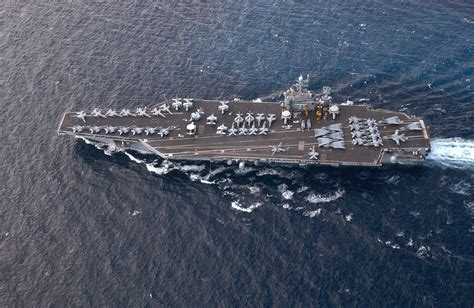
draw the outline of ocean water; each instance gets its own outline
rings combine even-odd
[[[255,0],[233,1],[198,0],[156,1],[5,1],[0,4],[0,293],[1,307],[114,306],[120,307],[193,306],[459,306],[474,306],[474,4],[470,1],[271,1]],[[107,155],[92,145],[56,134],[62,112],[97,107],[137,107],[178,95],[211,99],[270,97],[286,89],[299,74],[310,74],[312,90],[330,85],[336,100],[368,103],[375,107],[399,110],[425,117],[433,140],[433,152],[426,165],[417,167],[400,166],[381,169],[249,166],[242,169],[222,164],[186,163],[163,164],[158,158],[132,152]]]

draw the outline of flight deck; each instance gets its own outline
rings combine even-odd
[[[106,112],[96,108],[90,112],[69,112],[64,114],[58,132],[62,134],[76,136],[107,144],[119,150],[130,148],[155,154],[168,160],[239,161],[249,161],[257,163],[274,163],[366,166],[379,166],[386,163],[421,163],[429,149],[429,140],[428,131],[423,119],[398,112],[373,109],[363,105],[339,104],[318,104],[318,100],[311,100],[311,105],[295,105],[290,108],[282,102],[267,102],[234,100],[228,101],[189,99],[174,99],[150,106],[118,111],[111,109]],[[287,96],[298,96],[299,91],[294,91]]]

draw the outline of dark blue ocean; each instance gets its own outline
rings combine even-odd
[[[474,295],[474,1],[364,1],[252,0],[234,1],[200,0],[152,1],[32,1],[4,0],[0,5],[0,307],[158,307],[253,306],[264,307],[382,307],[433,306],[473,307]],[[354,101],[425,117],[433,142],[433,152],[424,166],[402,166],[379,169],[263,166],[248,165],[241,170],[235,165],[181,162],[166,167],[159,158],[132,152],[109,155],[81,140],[56,135],[63,112],[94,108],[130,108],[156,103],[175,96],[211,99],[273,97],[287,88],[301,74],[310,74],[310,89],[332,88],[335,101]]]

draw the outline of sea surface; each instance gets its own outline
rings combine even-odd
[[[474,1],[373,1],[241,0],[112,1],[108,0],[49,1],[4,0],[0,5],[0,307],[138,307],[269,306],[284,307],[333,306],[384,307],[405,306],[473,307],[474,301]],[[84,109],[138,107],[176,96],[215,99],[271,97],[285,90],[301,74],[310,74],[310,88],[316,91],[329,85],[337,102],[352,101],[423,116],[430,127],[433,150],[426,165],[415,167],[354,168],[247,166],[241,169],[234,165],[184,162],[165,165],[159,158],[133,152],[109,154],[81,140],[56,135],[63,112]]]

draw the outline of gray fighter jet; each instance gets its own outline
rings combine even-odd
[[[160,128],[158,134],[161,136],[159,137],[163,137],[162,138],[168,135],[169,135],[170,131],[170,127],[165,128],[161,127]]]
[[[138,107],[136,110],[136,115],[142,117],[146,117],[150,118],[150,116],[146,111],[146,107],[142,108]]]
[[[139,135],[143,133],[144,129],[140,127],[135,127],[137,126],[131,128],[131,130],[132,134],[135,135]]]
[[[359,118],[355,116],[352,116],[348,119],[350,124],[354,124],[359,123],[360,119]]]
[[[233,122],[231,127],[228,131],[228,135],[230,136],[234,136],[237,135],[238,129],[235,128],[235,122]]]
[[[261,113],[257,113],[257,116],[255,118],[257,122],[257,125],[259,128],[262,122],[265,118],[265,115]]]
[[[245,121],[240,129],[239,127],[239,135],[247,135],[248,131],[248,129],[246,127]]]
[[[239,112],[234,119],[234,122],[238,125],[236,126],[240,126],[240,124],[245,120],[242,118],[242,114]]]
[[[365,140],[361,138],[355,138],[352,140],[352,144],[361,146],[365,144]]]
[[[406,140],[406,138],[404,134],[399,134],[399,132],[397,129],[394,134],[390,135],[389,137],[397,143],[397,145],[400,145],[401,142],[405,142]]]
[[[211,115],[207,117],[207,121],[206,124],[211,125],[216,125],[217,119],[217,117],[213,114],[211,114]]]
[[[97,126],[91,126],[89,129],[91,133],[91,134],[95,134],[100,132],[101,130],[101,128]]]
[[[77,113],[73,116],[78,118],[81,119],[85,124],[86,122],[86,118],[85,120],[86,114],[86,112],[84,111],[78,111],[80,112],[75,112]]]
[[[248,135],[257,135],[257,132],[259,130],[255,127],[255,123],[253,123],[251,127],[250,127],[248,131]]]
[[[342,132],[342,124],[340,123],[335,123],[337,124],[332,124],[326,127],[329,129],[333,131]]]
[[[315,150],[315,146],[312,146],[310,149],[309,153],[308,153],[310,161],[311,160],[317,160],[319,156],[319,153]]]
[[[91,113],[92,116],[95,117],[101,117],[106,118],[106,116],[102,114],[102,111],[98,108],[94,108],[92,112]]]
[[[122,117],[126,117],[133,116],[133,115],[130,111],[129,109],[122,109],[122,112],[121,110],[120,114]]]
[[[79,126],[77,125],[72,127],[72,131],[75,133],[79,133],[83,131],[86,128],[83,126]]]
[[[126,134],[131,130],[127,127],[120,127],[119,126],[118,131],[120,135],[125,134]]]
[[[418,121],[419,122],[414,122],[407,125],[406,128],[413,131],[421,131],[422,129],[421,123]]]
[[[248,112],[246,117],[245,119],[246,123],[250,126],[253,123],[254,119],[253,113],[249,112]]]
[[[109,117],[118,117],[119,115],[116,110],[112,109],[110,109],[106,112],[106,116]]]
[[[289,149],[288,148],[284,148],[282,147],[283,143],[281,142],[276,146],[270,146],[272,149],[272,155],[275,155],[273,154],[281,152],[285,152]]]
[[[184,107],[186,111],[190,111],[188,110],[193,107],[193,99],[184,99],[185,101],[185,103],[183,103],[183,107]]]
[[[180,99],[176,98],[177,99],[173,99],[172,107],[177,111],[179,111],[179,110],[183,105],[182,101]]]
[[[269,125],[269,129],[272,125],[272,124],[276,119],[276,115],[274,114],[268,114],[267,116],[267,120]]]
[[[159,110],[163,111],[161,112],[166,112],[170,114],[172,114],[171,109],[170,111],[170,106],[167,104],[165,103],[159,106]]]
[[[227,131],[227,126],[226,126],[223,124],[221,124],[221,125],[217,127],[217,129],[216,134],[223,135],[225,135]],[[234,122],[231,129],[234,130]],[[235,133],[232,134],[235,135]],[[228,134],[231,135],[230,133]],[[230,132],[230,130],[228,131]]]
[[[154,107],[156,108],[153,108],[151,112],[152,114],[152,115],[156,116],[160,116],[165,118],[167,117],[163,114],[161,109]]]
[[[267,135],[269,130],[268,129],[266,126],[266,122],[263,122],[263,126],[259,128],[259,135]]]
[[[324,137],[319,137],[321,138],[317,138],[317,140],[320,148],[321,147],[325,147],[329,146],[330,143],[334,141],[330,138]]]
[[[329,146],[335,149],[345,149],[345,142],[343,141],[337,141],[330,143],[330,145]]]
[[[106,126],[104,129],[104,130],[106,134],[113,133],[116,131],[116,127],[112,126]]]
[[[223,115],[226,111],[230,110],[229,109],[229,104],[228,106],[229,101],[220,101],[220,106],[218,108],[219,112],[220,110]]]
[[[387,118],[382,121],[385,123],[391,125],[396,125],[401,124],[401,121],[399,117],[397,116],[394,116]]]
[[[316,128],[318,129],[314,129],[316,139],[317,137],[321,137],[326,135],[330,133],[330,131],[324,128],[319,128],[321,129]]]
[[[192,111],[191,116],[189,121],[197,121],[201,118],[201,114],[200,113],[196,111],[197,112],[193,112]]]
[[[156,128],[154,127],[146,127],[145,130],[144,129],[146,135],[152,135],[156,134]]]

